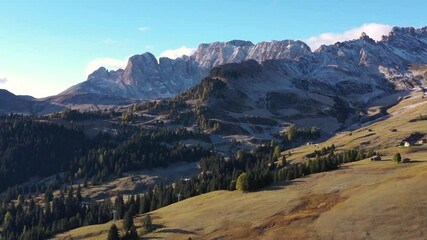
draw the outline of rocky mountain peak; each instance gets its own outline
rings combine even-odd
[[[108,78],[108,70],[104,67],[100,67],[88,76],[88,79],[97,78]]]
[[[251,41],[233,40],[228,42],[216,42],[209,44],[201,44],[193,55],[194,60],[202,67],[206,69],[211,69],[212,67],[228,63],[236,63],[251,59],[252,59],[260,63],[266,60],[273,59],[295,59],[304,55],[311,53],[309,46],[301,41],[288,40],[278,41],[267,41],[258,43],[254,45]]]
[[[416,31],[415,28],[411,27],[393,27],[390,33],[389,34],[389,35],[393,35],[406,34],[414,35]]]
[[[232,45],[233,45],[237,47],[249,47],[254,45],[251,41],[239,40],[233,40],[229,41],[225,44]]]
[[[147,52],[139,55],[135,55],[129,58],[128,62],[128,66],[130,64],[135,65],[150,64],[148,65],[158,64],[156,57],[151,53],[149,52]]]
[[[368,36],[365,32],[362,32],[360,38],[359,36],[359,40],[360,40],[373,43],[376,41],[374,40]]]
[[[386,36],[382,36],[382,41],[391,41],[399,39],[403,40],[406,39],[410,38],[427,39],[427,27],[420,28],[416,29],[412,27],[393,27],[389,34]]]
[[[133,85],[143,87],[144,81],[149,78],[153,77],[153,75],[158,75],[159,69],[157,60],[153,54],[147,52],[140,55],[135,55],[129,58],[128,63],[124,71],[122,80],[125,84],[129,85]]]
[[[266,60],[275,59],[297,59],[303,56],[310,54],[311,50],[309,46],[303,42],[298,40],[297,41],[291,40],[283,40],[279,41],[275,41],[261,42],[256,44],[251,50],[248,55],[247,59],[254,59],[260,63]]]

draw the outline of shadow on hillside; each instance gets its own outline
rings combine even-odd
[[[154,230],[159,229],[165,228],[165,226],[161,224],[152,224],[152,226]]]
[[[292,185],[297,183],[301,183],[306,181],[300,180],[294,180],[292,181],[288,181],[284,182],[276,183],[263,189],[256,191],[254,192],[265,191],[271,191],[280,190],[287,186]]]
[[[417,163],[421,163],[426,161],[424,160],[412,160],[409,162],[405,163],[401,162],[400,164],[406,164]],[[371,161],[375,163],[378,162],[394,162],[394,160],[388,159],[384,159],[386,160],[373,161]]]
[[[403,163],[401,164],[406,164],[419,163],[426,162],[422,160],[411,160],[411,161],[407,163]]]
[[[196,234],[195,232],[191,231],[189,231],[181,229],[163,229],[156,232],[161,233],[169,233],[184,234]]]

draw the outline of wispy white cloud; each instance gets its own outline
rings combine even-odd
[[[0,84],[3,84],[7,82],[8,81],[7,77],[0,77]]]
[[[138,28],[138,31],[143,32],[147,31],[150,29],[148,27],[142,26]]]
[[[86,64],[86,67],[84,72],[85,76],[87,76],[96,70],[101,67],[105,67],[107,69],[112,70],[116,70],[125,67],[127,63],[127,59],[121,60],[123,59],[117,59],[106,57],[104,58],[97,58],[91,61]]]
[[[328,45],[333,44],[337,42],[340,42],[359,38],[364,31],[368,36],[377,41],[380,40],[383,35],[388,35],[392,28],[392,26],[383,24],[373,23],[363,24],[363,25],[346,31],[341,33],[324,33],[320,35],[311,37],[305,41],[310,47],[314,51],[323,44]]]
[[[160,57],[167,57],[171,59],[175,59],[184,55],[190,56],[197,50],[194,48],[189,48],[185,46],[183,46],[177,49],[163,51],[160,55]]]

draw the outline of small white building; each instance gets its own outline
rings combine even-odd
[[[404,147],[410,147],[411,145],[412,144],[407,141],[404,141],[403,144]]]

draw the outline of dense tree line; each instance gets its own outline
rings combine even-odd
[[[63,184],[70,184],[79,179],[89,179],[96,184],[114,176],[119,176],[125,171],[146,169],[156,167],[163,167],[175,162],[188,161],[197,161],[202,157],[212,155],[210,151],[199,146],[186,146],[179,141],[191,138],[209,140],[205,135],[188,131],[184,129],[171,130],[163,129],[148,130],[124,124],[119,128],[116,135],[100,134],[92,139],[88,139],[84,134],[81,128],[74,127],[68,128],[47,122],[45,117],[25,116],[0,116],[0,186],[1,190],[8,188],[0,197],[0,222],[2,226],[2,236],[6,239],[42,239],[52,234],[84,225],[104,222],[110,219],[111,207],[108,202],[104,205],[96,203],[89,207],[81,205],[81,197],[77,202],[66,197],[53,198],[52,191],[59,188],[64,192]],[[32,177],[42,178],[61,172],[47,184],[33,183],[24,183]],[[44,207],[37,205],[31,199],[31,195],[44,192],[47,202]],[[14,205],[18,196],[30,196],[26,201],[20,201],[21,205]],[[139,211],[138,207],[135,213]]]
[[[209,131],[213,132],[217,131],[221,129],[221,125],[219,122],[211,120],[210,119],[207,115],[206,113],[207,111],[207,107],[202,106],[198,104],[197,104],[194,109],[194,114],[197,125],[200,129]]]
[[[200,174],[195,177],[177,182],[172,185],[157,185],[140,197],[139,213],[145,213],[168,205],[177,201],[178,194],[186,198],[217,190],[231,190],[239,189],[245,191],[255,191],[276,182],[288,181],[315,173],[338,169],[342,163],[346,163],[361,160],[376,154],[372,150],[368,152],[361,149],[357,149],[345,150],[339,153],[331,151],[326,155],[322,156],[316,155],[317,156],[302,163],[277,163],[273,157],[276,146],[272,145],[270,146],[261,146],[255,149],[251,153],[240,151],[235,157],[225,158],[215,155],[202,159],[200,163]],[[327,149],[336,149],[332,146]]]
[[[333,144],[330,146],[324,147],[320,150],[316,150],[313,152],[306,155],[306,157],[311,158],[313,158],[317,156],[323,156],[327,154],[331,154],[330,153],[335,151],[336,148],[334,144]]]
[[[216,78],[207,77],[203,79],[202,79],[201,83],[187,90],[174,98],[174,100],[181,101],[194,100],[198,100],[199,102],[200,103],[205,101],[210,97],[220,97],[223,95],[223,91],[227,86],[225,82],[220,80]]]
[[[70,165],[70,171],[72,175],[77,178],[92,178],[97,182],[102,182],[112,176],[120,176],[124,172],[145,169],[150,169],[156,167],[165,167],[172,163],[186,161],[196,161],[203,156],[209,155],[209,151],[199,146],[194,146],[190,147],[178,142],[171,146],[161,142],[153,141],[151,137],[143,134],[135,134],[126,141],[115,147],[105,146],[97,148],[91,149],[86,155],[74,160]]]
[[[80,191],[80,186],[76,191],[71,187],[65,191],[61,191],[59,196],[50,201],[47,197],[43,205],[36,204],[36,200],[30,196],[25,199],[21,194],[16,201],[7,203],[3,202],[0,211],[2,235],[3,239],[20,239],[24,240],[31,239],[45,239],[51,235],[75,228],[86,225],[101,223],[111,220],[111,211],[113,206],[107,201],[90,205],[86,205],[82,204],[82,199]]]
[[[107,119],[115,116],[119,116],[120,112],[115,112],[114,109],[110,111],[104,110],[106,111],[82,111],[71,109],[67,109],[60,112],[48,115],[52,118],[58,118],[63,119],[69,121],[80,121],[94,119]]]
[[[165,99],[164,100],[154,101],[145,101],[141,103],[132,105],[133,112],[145,110],[149,113],[152,114],[156,114],[165,113],[172,110],[182,110],[187,108],[188,106],[185,102],[177,99],[173,99],[169,100]]]
[[[195,116],[193,112],[194,111],[189,110],[185,111],[179,111],[175,109],[173,109],[169,111],[169,112],[165,117],[165,119],[170,120],[171,123],[174,124],[183,124],[184,126],[188,126],[192,125],[195,121]]]
[[[164,167],[171,163],[182,161],[196,161],[210,152],[198,146],[188,147],[178,142],[187,139],[197,139],[210,141],[206,135],[199,133],[194,133],[185,129],[170,130],[166,129],[150,130],[125,125],[118,129],[117,137],[102,133],[93,139],[88,139],[80,128],[76,127],[68,128],[30,117],[20,116],[4,117],[0,119],[0,191],[8,187],[25,182],[32,177],[37,177],[41,178],[61,172],[65,172],[70,178],[93,178],[97,181],[102,181],[113,175],[119,176],[123,171],[146,169],[156,167]]]
[[[195,139],[207,142],[211,141],[207,134],[200,133],[196,133],[188,130],[184,128],[176,129],[170,129],[164,128],[151,130],[132,126],[124,125],[118,133],[117,138],[120,141],[126,141],[130,137],[138,135],[143,137],[147,140],[158,142],[172,143],[188,139]]]
[[[320,138],[320,129],[315,127],[307,128],[301,128],[294,125],[292,125],[288,127],[286,131],[281,134],[281,138],[282,142],[283,145],[288,147],[293,144],[292,143],[304,141],[309,140],[314,140]]]
[[[133,217],[137,214],[146,213],[171,204],[177,202],[181,195],[183,199],[217,190],[232,190],[239,189],[243,191],[254,191],[269,185],[275,182],[288,181],[315,173],[337,169],[343,163],[361,160],[375,153],[371,151],[367,153],[362,150],[348,150],[338,153],[331,152],[324,156],[318,156],[303,163],[297,163],[277,164],[272,156],[276,147],[272,146],[261,146],[249,153],[241,151],[235,156],[226,159],[217,155],[211,155],[202,159],[200,163],[200,174],[192,178],[178,181],[170,185],[160,184],[155,186],[142,195],[132,196],[125,202],[122,196],[118,196],[113,204],[108,200],[101,203],[93,203],[89,205],[83,205],[79,187],[76,192],[71,188],[61,190],[60,196],[51,200],[46,196],[44,207],[37,206],[31,197],[25,200],[22,196],[18,197],[17,205],[13,202],[3,202],[3,206],[0,210],[0,215],[2,222],[3,236],[7,239],[42,239],[53,234],[84,225],[107,222],[111,219],[112,210],[116,211],[118,218],[124,220],[124,239],[128,236],[135,236]]]
[[[282,148],[273,141],[268,145],[260,146],[250,152],[240,151],[234,156],[224,157],[199,146],[187,146],[179,142],[184,139],[198,137],[202,139],[205,135],[197,134],[184,130],[170,130],[162,129],[148,130],[133,126],[122,125],[115,136],[101,134],[93,139],[87,139],[81,129],[69,129],[42,121],[33,117],[0,117],[0,178],[7,179],[0,182],[3,188],[10,188],[0,196],[0,212],[1,236],[5,239],[44,239],[54,234],[85,225],[108,222],[111,218],[114,209],[119,219],[124,219],[126,232],[122,237],[130,239],[135,236],[133,217],[139,213],[146,213],[190,197],[217,190],[234,190],[238,188],[244,191],[255,191],[276,182],[287,181],[314,173],[336,169],[342,163],[363,159],[374,152],[366,153],[362,150],[350,150],[335,154],[335,147],[329,147],[310,155],[314,157],[303,163],[289,163],[281,154]],[[156,185],[143,194],[129,197],[125,203],[123,196],[118,196],[113,203],[107,200],[103,202],[83,202],[80,187],[76,190],[71,187],[66,188],[63,184],[70,184],[79,179],[89,179],[94,183],[102,182],[113,176],[120,176],[122,172],[165,166],[175,162],[200,160],[200,174],[191,178],[181,180],[169,185],[161,184]],[[12,186],[27,180],[31,176],[47,176],[58,172],[59,168],[60,173],[47,184]],[[32,194],[45,191],[45,203],[38,206]],[[60,188],[60,195],[54,198],[52,191]],[[29,175],[18,175],[23,172]]]
[[[75,157],[88,151],[91,146],[93,146],[93,142],[87,139],[81,130],[77,129],[70,129],[50,123],[33,120],[31,117],[24,117],[20,117],[4,118],[0,119],[0,190],[28,180],[31,176],[44,177],[66,170]]]
[[[179,141],[187,139],[197,139],[210,141],[206,135],[199,133],[194,133],[185,129],[170,130],[166,129],[147,130],[137,127],[123,125],[114,137],[107,134],[101,134],[93,139],[88,139],[80,128],[74,127],[70,129],[51,123],[40,117],[13,115],[9,116],[0,116],[0,190],[11,188],[2,195],[8,200],[15,198],[19,193],[34,193],[46,186],[27,185],[12,187],[27,181],[32,177],[43,178],[60,172],[64,173],[64,178],[59,178],[64,182],[53,184],[56,188],[65,182],[69,183],[76,179],[83,178],[92,179],[96,182],[100,182],[111,176],[120,175],[123,171],[136,170],[166,166],[171,163],[181,161],[197,161],[202,156],[210,155],[209,151],[198,146],[190,147],[179,143]]]

